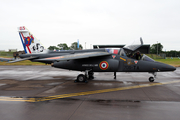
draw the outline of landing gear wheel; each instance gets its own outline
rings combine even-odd
[[[88,83],[88,79],[94,79],[94,78],[93,74],[94,75],[93,71],[89,70],[85,70],[85,76],[84,74],[80,74],[78,75],[76,80],[74,81],[75,83],[78,82],[83,82]]]
[[[86,79],[85,75],[81,74],[80,73],[77,77],[77,80],[75,81],[80,82],[85,82],[86,80]]]
[[[149,77],[149,82],[154,82],[154,77]]]

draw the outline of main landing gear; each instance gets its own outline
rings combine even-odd
[[[155,79],[157,75],[157,73],[155,72],[150,73],[153,74],[154,77],[149,77],[149,82],[154,82]]]
[[[78,75],[76,80],[74,81],[75,83],[78,82],[83,82],[88,83],[88,80],[90,80],[94,79],[94,75],[93,71],[89,70],[87,70],[86,69],[85,74],[80,74]]]
[[[116,72],[114,72],[114,79],[116,79]]]

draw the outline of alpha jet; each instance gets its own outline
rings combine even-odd
[[[18,30],[23,47],[26,54],[22,54],[18,56],[22,59],[20,59],[13,61],[11,61],[11,63],[25,60],[29,60],[33,62],[40,62],[53,65],[52,66],[52,67],[59,68],[84,72],[84,74],[79,74],[76,79],[75,82],[88,82],[89,79],[93,79],[94,77],[94,72],[114,72],[114,77],[116,80],[116,72],[148,72],[153,74],[153,77],[148,78],[151,83],[155,80],[156,74],[158,72],[174,71],[176,68],[172,66],[163,63],[157,62],[150,58],[144,54],[138,58],[137,57],[133,57],[133,54],[137,49],[138,48],[143,45],[143,43],[142,39],[140,39],[139,44],[136,44],[128,45],[122,48],[117,49],[117,48],[92,49],[82,50],[78,50],[56,51],[52,51],[46,50],[44,46],[40,43],[40,41],[35,38],[24,26],[18,28]]]

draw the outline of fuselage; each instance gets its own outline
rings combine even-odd
[[[55,51],[49,51],[48,53],[44,54],[24,54],[19,56],[22,58],[24,58],[33,56],[37,56],[39,58],[35,59],[34,59],[30,61],[37,62],[41,62],[45,63],[52,64],[53,67],[65,69],[72,70],[80,71],[91,70],[94,72],[157,72],[170,71],[174,71],[176,68],[172,66],[154,61],[150,61],[146,59],[137,60],[135,59],[130,58],[126,56],[122,56],[120,53],[120,51],[115,54],[113,54],[106,56],[92,57],[81,59],[68,60],[60,61],[44,60],[43,58],[55,57],[59,56],[63,56],[73,54],[77,54],[91,52],[107,52],[107,49],[90,49],[88,50],[72,50],[53,52]]]
[[[158,72],[169,71],[173,71],[177,68],[174,67],[163,63],[155,62],[140,60],[131,59],[127,57],[118,55],[114,55],[112,56],[108,56],[92,58],[90,58],[82,59],[78,60],[60,61],[54,62],[52,66],[57,68],[61,68],[65,69],[74,70],[80,71],[91,70],[95,72]],[[103,61],[104,63],[104,68],[103,65]],[[115,58],[112,57],[115,56]]]

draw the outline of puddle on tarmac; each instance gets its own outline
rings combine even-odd
[[[0,86],[7,85],[5,84],[0,84]]]
[[[55,85],[59,85],[65,82],[55,82],[53,83],[49,83],[46,85],[54,86]]]

